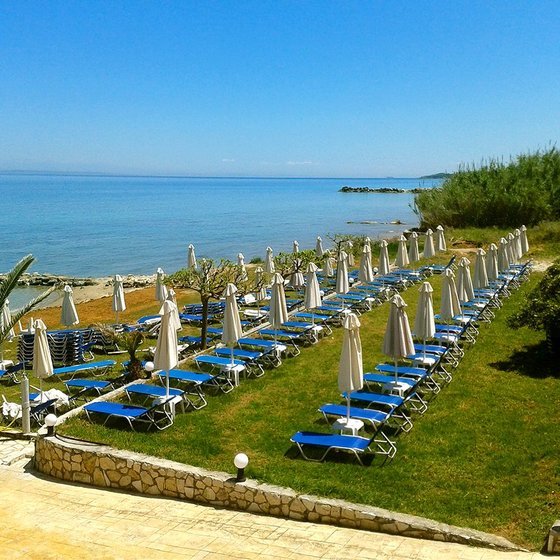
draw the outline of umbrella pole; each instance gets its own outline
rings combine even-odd
[[[347,392],[347,398],[346,396],[347,402],[347,421],[346,425],[348,426],[348,425],[350,418],[350,392]]]
[[[396,359],[394,360],[395,372],[395,384],[399,383],[398,382],[398,374],[397,370],[398,364],[398,360]]]
[[[168,399],[170,395],[170,383],[169,370],[167,370],[166,373],[166,399]]]
[[[115,325],[118,325],[118,319],[119,313],[120,312],[116,311],[116,316]]]
[[[423,358],[425,361],[426,355],[426,338],[423,338]]]

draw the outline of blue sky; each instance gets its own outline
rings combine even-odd
[[[486,156],[506,157],[557,142],[560,125],[560,1],[367,1],[363,0],[153,1],[0,1],[0,170],[46,170],[144,174],[362,177],[413,176],[457,168],[459,162],[479,162]]]

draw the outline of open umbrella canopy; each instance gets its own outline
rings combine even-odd
[[[372,282],[374,277],[372,267],[371,248],[369,244],[365,244],[362,251],[358,276],[358,279],[363,282]]]
[[[79,323],[79,319],[73,299],[73,293],[72,289],[69,285],[65,285],[63,289],[64,293],[61,312],[61,324],[66,326],[70,326],[75,325]]]
[[[497,246],[492,242],[489,247],[488,251],[486,255],[486,269],[488,281],[491,282],[498,280],[498,251]]]
[[[470,262],[465,256],[459,261],[458,268],[458,276],[457,291],[460,302],[465,303],[474,299],[474,291],[470,271]]]
[[[306,271],[306,285],[304,299],[304,307],[307,309],[314,309],[322,305],[322,298],[319,283],[316,274],[319,269],[313,262],[308,264]]]
[[[353,251],[353,244],[351,240],[347,240],[346,244],[347,252],[346,250],[347,258],[347,262],[348,268],[355,266],[355,261]]]
[[[322,258],[323,255],[325,251],[324,252],[322,241],[322,239],[319,235],[316,240],[315,253],[318,258]]]
[[[436,331],[433,304],[433,288],[429,282],[423,282],[423,283],[419,290],[420,294],[415,318],[414,329],[414,333],[417,338],[426,341],[434,337]]]
[[[299,251],[299,242],[296,240],[294,240],[293,243],[293,253],[298,253]]]
[[[126,306],[124,293],[123,280],[120,275],[114,275],[113,286],[112,309],[116,314],[116,322],[118,322],[118,313],[126,310]]]
[[[221,340],[224,344],[230,347],[234,346],[242,335],[242,329],[236,297],[238,290],[236,286],[232,283],[228,283],[226,289],[223,294],[225,298],[225,306],[223,324],[223,328]]]
[[[156,300],[162,302],[162,303],[166,300],[167,296],[167,289],[163,282],[165,276],[164,272],[161,268],[157,268],[156,275],[155,296]]]
[[[255,270],[255,296],[257,301],[261,301],[267,298],[267,293],[263,278],[264,272],[263,268],[259,266]]]
[[[240,272],[239,281],[244,282],[248,281],[248,276],[244,260],[244,256],[242,253],[238,253],[237,258],[237,264],[240,270]]]
[[[397,254],[395,263],[396,263],[397,268],[401,269],[406,267],[409,263],[408,255],[407,250],[406,238],[403,234],[399,237]]]
[[[154,355],[154,363],[155,369],[167,371],[176,367],[178,363],[178,350],[177,331],[173,314],[176,307],[171,300],[165,300],[160,310],[160,315],[162,316],[161,323]]]
[[[431,229],[427,229],[425,236],[426,235],[423,254],[423,258],[430,258],[434,257],[435,253],[433,238],[433,232]]]
[[[382,240],[380,243],[379,269],[378,271],[379,275],[383,276],[390,273],[390,267],[388,251],[388,244],[386,240]]]
[[[418,241],[418,235],[416,232],[412,232],[409,239],[409,246],[408,255],[409,263],[414,263],[420,259]]]
[[[461,313],[461,308],[456,286],[454,273],[447,267],[443,274],[441,293],[441,299],[440,316],[443,321],[451,321],[453,318]]]
[[[360,322],[357,316],[353,313],[348,313],[344,319],[343,324],[344,331],[339,365],[338,382],[338,387],[341,393],[347,393],[347,418],[350,418],[350,392],[360,390],[363,386],[363,371],[362,348],[359,330]]]
[[[414,353],[414,345],[409,324],[407,315],[405,309],[407,305],[399,294],[395,294],[391,299],[390,311],[382,346],[382,352],[388,357],[393,359],[395,363],[409,355]]]
[[[34,322],[34,331],[35,333],[33,349],[33,363],[32,368],[34,375],[41,379],[45,379],[53,374],[53,365],[47,337],[47,328],[44,322],[40,318]]]
[[[506,239],[502,237],[499,242],[497,259],[498,269],[499,273],[505,273],[509,268],[509,257],[508,246],[507,248],[508,243]]]
[[[288,319],[288,314],[285,296],[284,285],[284,280],[280,273],[275,273],[272,278],[271,289],[271,295],[269,317],[270,324],[275,329],[279,329]]]
[[[435,247],[436,251],[440,252],[445,251],[447,250],[445,237],[444,234],[444,228],[440,225],[438,225],[435,232]]]
[[[337,264],[336,287],[336,294],[346,294],[349,290],[348,265],[348,254],[344,251],[340,251]]]
[[[0,332],[7,331],[5,338],[9,341],[15,337],[15,333],[13,328],[8,328],[11,322],[11,313],[9,307],[9,301],[10,300],[6,299],[0,313]]]
[[[266,273],[273,274],[275,273],[275,266],[273,258],[273,251],[271,247],[267,247],[266,249],[266,253],[264,269]]]
[[[526,254],[529,250],[529,247],[527,235],[527,229],[525,225],[522,225],[520,229],[520,241],[522,253],[522,255]]]
[[[193,244],[189,244],[188,246],[187,261],[187,268],[192,269],[197,269],[197,261],[195,253],[195,249]]]
[[[486,252],[482,248],[478,248],[477,250],[474,269],[473,282],[473,287],[477,289],[482,289],[488,287],[488,276],[486,266],[486,258],[485,260]]]

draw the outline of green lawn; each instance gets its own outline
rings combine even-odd
[[[425,416],[415,418],[415,426],[411,433],[397,438],[398,452],[392,463],[383,466],[377,456],[369,468],[351,462],[329,461],[320,464],[294,459],[289,438],[298,429],[329,430],[316,411],[323,402],[338,402],[336,375],[342,336],[341,328],[315,346],[304,349],[298,358],[287,360],[279,369],[269,370],[262,379],[244,381],[234,393],[212,397],[207,408],[177,417],[174,427],[164,432],[140,434],[113,428],[104,428],[77,418],[63,427],[65,433],[202,467],[233,472],[232,457],[241,450],[250,456],[249,476],[266,482],[292,487],[298,491],[360,502],[500,534],[530,548],[540,548],[545,533],[557,515],[560,444],[558,440],[560,385],[552,367],[543,357],[540,334],[527,330],[512,331],[505,325],[505,317],[520,304],[526,291],[537,282],[536,275],[508,300],[492,325],[482,325],[480,337],[454,373],[454,381],[432,401]],[[389,308],[387,304],[361,317],[365,371],[383,359],[380,347]],[[416,286],[403,293],[412,323],[418,294]],[[433,277],[436,308],[439,304],[440,277]]]

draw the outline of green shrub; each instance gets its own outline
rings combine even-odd
[[[555,146],[547,151],[521,155],[507,164],[494,159],[477,168],[473,166],[465,166],[448,178],[441,187],[419,193],[415,198],[415,210],[419,214],[422,227],[434,227],[439,224],[456,227],[486,227],[490,226],[517,227],[522,224],[533,225],[543,220],[560,218],[560,153]]]
[[[521,309],[510,317],[508,321],[509,326],[516,328],[527,327],[537,330],[545,330],[549,349],[554,354],[560,354],[560,259],[550,266],[540,282],[530,293]]]

